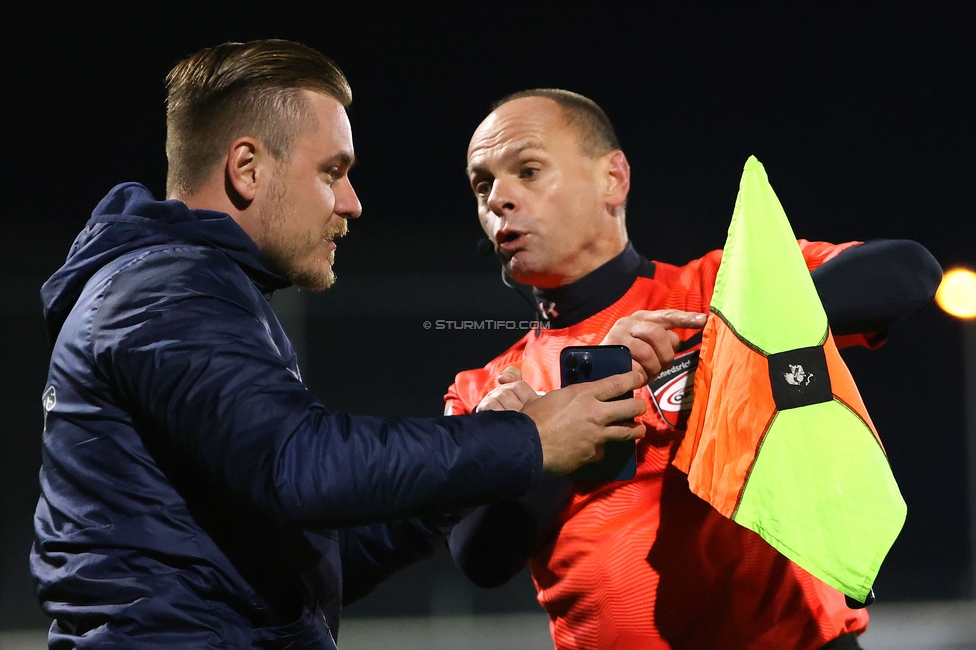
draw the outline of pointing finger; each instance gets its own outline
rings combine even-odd
[[[645,310],[636,312],[632,314],[632,318],[662,325],[671,329],[699,329],[705,326],[707,318],[707,314],[696,312],[687,312],[679,310],[669,310],[649,311]]]

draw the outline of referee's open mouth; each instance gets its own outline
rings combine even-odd
[[[503,229],[498,232],[495,238],[498,249],[510,255],[525,247],[526,233],[512,229]]]

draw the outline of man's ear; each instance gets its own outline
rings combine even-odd
[[[263,150],[258,142],[250,137],[240,137],[230,145],[225,162],[225,181],[226,189],[230,199],[238,209],[244,209],[254,200],[257,190],[260,171],[260,163],[263,156]]]
[[[630,166],[624,153],[618,149],[607,155],[607,165],[606,176],[607,182],[605,194],[605,200],[608,206],[616,209],[625,203],[630,187]]]

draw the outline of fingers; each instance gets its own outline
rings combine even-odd
[[[550,475],[566,474],[584,463],[594,461],[603,455],[603,443],[609,440],[628,440],[641,437],[646,429],[642,426],[631,421],[646,411],[647,407],[645,400],[629,396],[625,399],[613,400],[615,396],[626,394],[641,385],[641,373],[633,371],[595,381],[577,384],[550,392],[522,409],[536,424],[543,450],[543,470]]]
[[[637,361],[632,358],[632,371],[636,372],[640,374],[642,379],[642,383],[645,384],[649,383],[650,379],[647,373],[638,361]],[[632,356],[633,358],[633,351]]]
[[[631,335],[624,344],[629,348],[632,357],[640,366],[647,376],[645,380],[652,378],[671,365],[677,348],[680,344],[680,339],[677,334],[665,329],[660,325],[649,323],[637,323],[631,330]]]
[[[524,405],[539,398],[539,394],[524,381],[519,381],[513,384],[509,384],[510,390],[522,405]]]
[[[624,345],[630,350],[633,359],[643,372],[645,382],[650,381],[672,364],[675,352],[681,344],[680,337],[671,329],[676,328],[702,328],[707,320],[706,314],[676,310],[666,310],[648,311],[637,311],[617,321],[601,343]]]
[[[646,428],[644,424],[633,422],[610,425],[604,429],[604,433],[606,441],[616,441],[637,440],[642,438],[646,432]]]
[[[650,325],[649,331],[639,330],[634,333],[634,338],[641,340],[648,346],[652,352],[644,357],[637,359],[645,369],[654,377],[663,370],[669,368],[674,358],[675,352],[680,344],[680,339],[677,334],[672,331],[663,329],[659,326]]]
[[[496,411],[505,410],[509,410],[520,411],[524,404],[512,391],[504,391],[493,395],[489,395],[478,407],[478,411],[492,410]]]
[[[522,380],[520,369],[516,366],[509,366],[502,371],[497,378],[497,384],[502,385],[517,382]]]
[[[707,314],[696,312],[687,312],[679,310],[657,310],[653,311],[641,310],[633,313],[630,317],[636,320],[655,323],[666,327],[669,329],[699,329],[705,326],[707,318]]]
[[[489,395],[482,399],[482,400],[475,409],[475,413],[479,413],[485,411],[499,411],[508,410],[499,401],[495,396]]]
[[[591,394],[597,399],[601,401],[611,400],[643,386],[644,381],[642,373],[633,370],[629,372],[615,375],[591,382],[576,385],[581,390]],[[639,400],[643,404],[643,400]]]
[[[515,375],[521,376],[517,368],[510,367],[499,376],[499,386],[488,393],[475,410],[477,412],[492,410],[496,411],[505,410],[521,411],[525,405],[539,398],[538,393],[523,381],[519,380],[508,381],[513,375],[507,371],[515,369]],[[503,383],[500,378],[505,375],[508,379]]]
[[[622,400],[614,400],[605,402],[601,409],[601,417],[600,422],[606,425],[613,425],[626,423],[644,414],[647,409],[647,403],[642,398],[629,398]]]

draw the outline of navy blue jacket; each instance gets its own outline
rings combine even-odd
[[[178,201],[157,202],[140,184],[123,184],[109,192],[75,242],[65,264],[42,288],[46,323],[54,347],[44,400],[43,462],[31,565],[44,611],[54,619],[49,640],[57,648],[333,648],[340,607],[367,592],[388,573],[429,554],[442,537],[438,514],[524,494],[541,480],[542,456],[537,429],[528,417],[513,412],[421,419],[384,419],[329,411],[302,384],[294,351],[265,297],[288,282],[265,267],[254,243],[226,213],[189,209]],[[365,385],[383,375],[380,367],[349,379]]]

